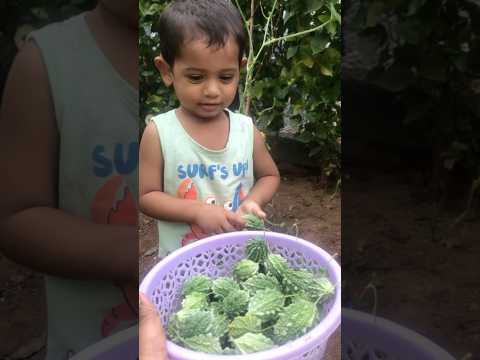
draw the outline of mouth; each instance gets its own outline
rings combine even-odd
[[[218,108],[221,104],[217,103],[200,103],[200,107],[208,111],[214,110]]]

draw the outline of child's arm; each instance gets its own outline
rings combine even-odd
[[[0,248],[8,256],[18,262],[45,273],[74,278],[86,278],[105,279],[121,282],[136,282],[138,275],[138,238],[136,226],[99,225],[57,209],[57,191],[58,151],[59,139],[47,72],[40,51],[34,43],[29,42],[17,56],[12,66],[6,85],[2,103],[0,119],[2,130],[0,134],[0,161],[3,169],[0,184],[2,191],[2,199],[0,203]]]
[[[258,216],[263,218],[267,215],[262,211],[262,207],[268,203],[272,199],[278,188],[280,181],[280,175],[278,169],[266,147],[263,136],[258,129],[254,127],[254,147],[253,151],[254,173],[256,181],[255,184],[247,196],[242,203],[238,211],[240,214],[253,213]]]
[[[163,192],[163,171],[164,163],[160,140],[155,125],[152,121],[144,131],[140,145],[139,164],[139,201],[141,211],[147,215],[155,218],[173,222],[181,222],[196,225],[201,229],[204,234],[209,234],[233,231],[244,226],[244,221],[239,215],[225,210],[223,206],[205,204],[199,201],[178,198]]]

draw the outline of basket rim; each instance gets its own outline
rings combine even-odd
[[[342,306],[341,310],[343,326],[342,332],[348,332],[348,322],[355,322],[371,328],[381,329],[384,337],[390,335],[410,343],[415,347],[425,350],[429,354],[433,356],[432,359],[456,360],[455,358],[445,350],[431,340],[413,330],[385,318]],[[347,344],[347,338],[342,339],[342,344]],[[342,337],[347,336],[347,334],[342,334]]]
[[[298,242],[303,246],[322,256],[327,262],[326,266],[330,279],[335,281],[336,285],[336,290],[332,305],[326,316],[312,329],[304,335],[283,345],[264,351],[250,354],[240,355],[217,355],[202,353],[202,360],[223,360],[227,359],[236,360],[244,360],[248,357],[249,360],[269,360],[284,359],[303,354],[306,349],[311,349],[315,347],[320,339],[326,342],[331,335],[338,327],[341,321],[341,270],[339,264],[333,257],[320,247],[300,238],[281,233],[266,231],[241,231],[215,235],[190,244],[178,250],[164,258],[151,269],[143,280],[140,286],[140,291],[144,293],[151,299],[153,290],[151,285],[156,273],[164,267],[166,267],[183,255],[193,252],[198,247],[204,247],[209,243],[213,243],[230,238],[237,238],[240,234],[244,237],[265,236],[268,241],[268,237],[275,238],[279,237],[288,240]],[[188,357],[193,359],[198,357],[200,353],[179,346],[167,339],[167,349],[169,354],[174,358],[179,358]]]

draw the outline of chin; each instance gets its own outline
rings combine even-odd
[[[217,112],[213,113],[196,113],[195,115],[199,118],[206,120],[208,120],[213,119],[217,117],[222,113],[220,112]]]
[[[189,110],[189,112],[195,116],[195,117],[207,120],[210,119],[215,118],[222,114],[224,111],[224,109],[222,108],[217,111],[206,111],[201,109]]]

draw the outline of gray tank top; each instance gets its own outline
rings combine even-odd
[[[59,208],[69,213],[102,224],[136,224],[137,218],[138,180],[138,92],[117,73],[98,46],[85,21],[84,13],[63,22],[52,24],[34,32],[30,36],[40,49],[48,74],[55,110],[60,139],[58,178]],[[125,309],[124,299],[119,289],[112,284],[103,282],[83,281],[47,276],[46,283],[48,314],[48,339],[47,360],[62,360],[92,344],[99,341],[108,334],[124,327],[132,318],[116,328],[112,326],[112,308]]]

